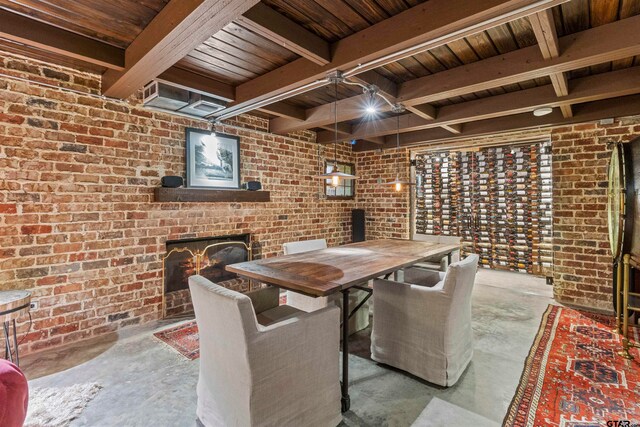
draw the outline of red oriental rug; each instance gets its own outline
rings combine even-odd
[[[154,333],[154,336],[161,340],[176,350],[181,354],[191,360],[194,360],[200,357],[199,346],[198,328],[195,320],[194,320]]]
[[[521,380],[502,426],[525,426],[582,427],[635,425],[640,422],[640,351],[634,349],[630,352],[636,359],[632,362],[617,355],[621,347],[621,337],[613,332],[614,320],[612,316],[607,316],[556,306],[549,306],[543,317],[540,328],[526,361]],[[640,337],[640,329],[632,326],[630,332],[636,343]]]
[[[176,350],[181,354],[190,360],[194,360],[200,357],[199,346],[198,328],[195,320],[193,320],[155,333],[153,335]],[[281,295],[279,302],[280,305],[286,304],[286,295]]]

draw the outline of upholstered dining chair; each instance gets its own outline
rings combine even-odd
[[[420,234],[417,233],[413,235],[413,240],[430,242],[442,244],[454,244],[461,245],[461,238],[457,236],[434,235]],[[448,257],[434,256],[418,264],[422,267],[445,272],[447,271],[448,265]],[[451,262],[453,263],[460,260],[460,251],[459,249],[452,252],[451,257]]]
[[[197,389],[197,417],[204,426],[300,426],[304,425],[335,426],[342,421],[339,382],[339,308],[332,306],[307,314],[287,305],[278,306],[278,288],[265,288],[243,294],[219,286],[196,274],[188,279],[199,332],[200,348],[200,368]]]
[[[371,356],[373,360],[398,368],[425,380],[443,386],[453,386],[457,381],[473,357],[473,335],[471,321],[471,298],[478,262],[478,255],[472,254],[463,260],[450,265],[446,274],[418,268],[405,270],[404,283],[374,278],[373,289],[374,307],[371,346]]]
[[[330,302],[342,307],[341,293],[337,293],[327,297],[310,297],[291,291],[287,291],[286,296],[287,300],[287,304],[307,312],[314,311],[327,306]],[[317,239],[311,240],[283,243],[283,250],[285,255],[308,252],[327,248],[327,243],[325,239]],[[349,322],[349,330],[351,334],[369,327],[369,317],[370,313],[368,303],[365,303],[351,318]],[[364,299],[369,295],[366,291],[352,289],[350,292],[349,309],[352,310]]]

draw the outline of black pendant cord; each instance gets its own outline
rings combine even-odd
[[[397,150],[399,154],[400,144],[399,134],[400,132],[400,113],[398,113],[397,116],[397,133],[396,137],[397,143]],[[399,181],[400,166],[400,162],[397,162],[396,180]]]
[[[335,81],[334,86],[335,97],[334,110],[334,171],[337,171],[337,153],[338,133],[338,117],[337,113],[338,91],[338,83],[339,82]]]

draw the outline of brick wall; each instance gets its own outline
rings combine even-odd
[[[356,154],[356,170],[359,178],[357,182],[357,203],[359,208],[366,209],[366,239],[393,238],[410,238],[410,190],[405,188],[399,192],[394,191],[393,186],[381,184],[395,179],[400,164],[400,179],[409,179],[409,151],[404,149],[360,152]]]
[[[607,167],[610,155],[609,142],[629,141],[640,135],[640,116],[615,119],[615,124],[607,125],[589,123],[557,128],[552,131],[554,188],[554,295],[557,300],[567,303],[610,311],[612,307],[612,264],[608,240],[607,217]]]
[[[601,125],[597,123],[578,124],[543,130],[523,131],[495,137],[480,137],[462,141],[458,145],[480,145],[484,143],[503,143],[540,138],[551,138],[553,145],[554,202],[554,297],[561,302],[596,309],[612,311],[612,265],[608,241],[606,211],[606,173],[610,151],[607,144],[614,141],[628,141],[640,135],[640,116],[616,119],[612,125]],[[364,178],[359,181],[357,206],[367,211],[367,238],[398,237],[408,237],[410,218],[405,214],[410,206],[408,192],[396,193],[377,184],[377,178],[382,177],[384,181],[394,178],[393,167],[396,159],[403,157],[405,176],[409,174],[408,158],[410,150],[402,149],[400,154],[393,149],[382,153],[373,151],[356,153],[358,174]],[[411,147],[419,150],[421,146]]]
[[[120,102],[88,95],[99,92],[99,79],[93,75],[8,55],[0,55],[0,72],[88,93],[84,95],[5,78],[0,79],[0,289],[30,289],[41,308],[32,312],[34,323],[28,335],[25,321],[19,327],[25,340],[22,351],[30,352],[117,330],[121,327],[158,319],[161,302],[161,262],[166,240],[243,233],[252,233],[256,257],[276,256],[285,241],[326,237],[333,246],[350,240],[350,210],[354,207],[367,209],[367,238],[409,238],[410,191],[395,192],[392,188],[378,184],[395,178],[398,159],[402,162],[401,177],[409,176],[409,151],[405,149],[352,154],[348,145],[340,145],[339,160],[356,163],[358,179],[356,201],[325,201],[320,195],[323,186],[315,177],[329,147],[317,146],[310,131],[287,137],[266,134],[267,121],[247,115],[219,127],[219,131],[241,137],[242,180],[258,179],[273,194],[271,203],[153,203],[152,193],[162,175],[184,175],[184,127],[206,127],[206,122],[144,110],[136,99]],[[640,117],[619,119],[612,125],[584,124],[468,141],[474,143],[517,140],[551,135],[554,146],[555,295],[558,301],[604,309],[611,308],[611,267],[607,246],[604,185],[609,141],[628,140],[640,133]]]
[[[206,122],[144,110],[136,99],[120,102],[41,86],[6,78],[0,79],[0,289],[29,289],[40,306],[32,312],[34,322],[28,335],[26,321],[19,328],[25,340],[20,351],[31,352],[117,330],[122,327],[158,319],[161,307],[161,262],[166,240],[247,233],[252,233],[255,257],[268,257],[281,253],[281,243],[292,240],[326,237],[332,246],[350,241],[350,211],[355,201],[326,201],[321,198],[322,183],[316,179],[325,150],[313,142],[315,135],[309,131],[290,138],[266,134],[267,122],[261,118],[245,116],[217,130],[241,137],[242,180],[260,179],[265,190],[271,190],[271,203],[154,203],[152,192],[163,175],[184,175],[185,127],[207,127]],[[7,55],[0,55],[0,72],[94,94],[99,90],[99,79],[93,75]],[[339,160],[354,162],[348,144],[340,147]]]

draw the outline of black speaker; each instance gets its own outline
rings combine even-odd
[[[166,187],[173,188],[181,187],[183,184],[183,178],[180,176],[165,176],[161,178],[161,183],[162,187]]]
[[[352,209],[352,242],[360,242],[365,241],[365,209]]]
[[[261,190],[262,187],[260,182],[258,181],[249,181],[249,182],[242,184],[242,188],[250,191],[254,191]]]

